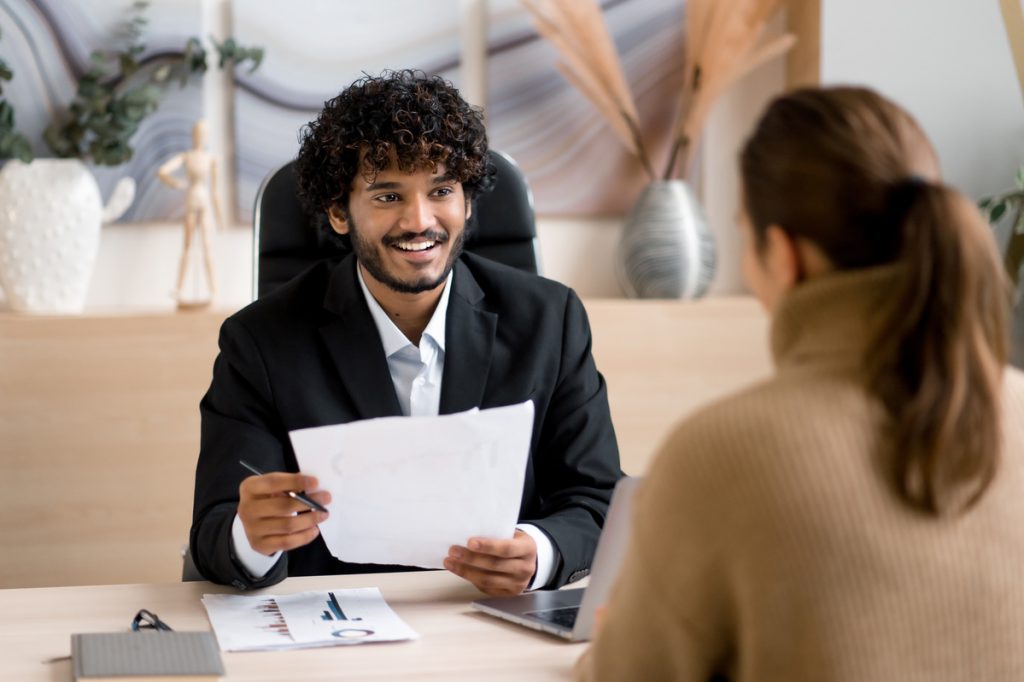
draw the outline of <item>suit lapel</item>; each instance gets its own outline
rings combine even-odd
[[[440,414],[449,414],[481,406],[490,365],[498,318],[497,314],[486,311],[482,306],[484,294],[469,269],[461,260],[456,262],[446,322],[446,347],[440,404]]]
[[[350,255],[332,269],[323,306],[334,315],[320,330],[329,354],[356,411],[361,419],[389,416],[399,416],[401,412],[379,334],[356,278],[356,258]]]

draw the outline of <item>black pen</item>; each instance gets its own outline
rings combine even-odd
[[[301,502],[314,510],[327,513],[329,511],[323,506],[302,493],[291,491],[286,491],[286,494],[292,498]],[[239,460],[239,463],[253,473],[261,476],[266,473],[251,464],[243,460]]]

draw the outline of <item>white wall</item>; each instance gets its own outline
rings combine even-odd
[[[1020,90],[997,0],[822,0],[822,81],[829,84],[866,83],[895,100],[916,116],[938,151],[946,180],[976,198],[1013,187],[1013,173],[1024,160],[1024,94]]]
[[[1014,170],[1024,159],[1024,110],[996,0],[822,0],[822,78],[825,83],[859,83],[874,87],[901,103],[917,116],[937,147],[948,180],[976,197],[995,192],[1011,185]],[[737,205],[736,153],[766,100],[783,86],[781,62],[752,73],[721,101],[710,120],[703,149],[704,176],[702,189],[708,215],[719,243],[718,270],[711,292],[725,293],[743,290],[738,268],[738,236],[732,219]],[[180,250],[180,225],[135,226],[118,225],[105,227],[99,259],[87,303],[89,309],[172,307],[169,295]],[[621,296],[614,274],[614,255],[623,220],[541,220],[538,224],[545,274],[573,286],[585,297]],[[237,226],[219,234],[217,250],[220,305],[231,308],[248,301],[251,252],[247,226]],[[485,82],[483,31],[485,0],[461,0],[464,22],[464,92],[471,101],[482,104]],[[226,82],[215,74],[206,81],[206,105],[215,142],[223,158],[230,158],[230,94]],[[205,33],[223,36],[230,33],[227,0],[204,0]]]

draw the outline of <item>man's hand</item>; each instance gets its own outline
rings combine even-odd
[[[523,592],[536,572],[537,550],[534,540],[526,533],[516,529],[513,539],[471,538],[466,547],[452,546],[444,563],[445,568],[470,582],[484,593],[493,596],[511,596]]]
[[[248,541],[255,551],[268,556],[279,550],[289,550],[306,545],[320,535],[317,525],[328,518],[328,514],[311,510],[304,504],[288,496],[287,491],[300,491],[315,490],[318,485],[317,478],[301,474],[270,473],[262,476],[250,476],[243,480],[239,488],[240,499],[237,512],[245,530]],[[308,497],[325,506],[331,502],[331,496],[326,490],[308,493]]]

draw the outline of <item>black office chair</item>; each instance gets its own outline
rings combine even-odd
[[[329,239],[304,210],[297,194],[294,160],[267,175],[257,194],[254,211],[253,298],[258,298],[288,281],[318,261],[344,254],[348,250],[336,241]],[[467,226],[469,230],[465,250],[535,274],[541,272],[532,195],[522,172],[512,159],[501,152],[490,150],[490,156],[497,169],[496,183],[492,191],[475,197],[473,214]]]
[[[182,559],[182,582],[202,581],[206,579],[199,573],[190,552],[189,546],[187,544],[181,547],[180,552]]]

